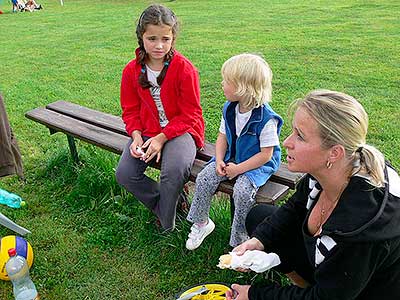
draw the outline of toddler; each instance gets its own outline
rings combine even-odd
[[[187,220],[193,223],[186,244],[186,249],[193,250],[200,246],[205,237],[209,235],[214,229],[215,225],[209,217],[209,213],[212,197],[221,181],[230,180],[236,180],[234,185],[233,196],[235,208],[229,245],[234,247],[249,239],[245,226],[245,220],[248,212],[255,202],[255,196],[259,187],[265,184],[272,174],[279,169],[281,158],[281,151],[279,145],[279,133],[284,120],[272,110],[268,103],[271,99],[272,89],[271,83],[272,77],[272,72],[268,64],[262,57],[252,54],[240,54],[229,59],[222,65],[222,87],[227,100],[223,108],[222,118],[216,143],[216,155],[197,176],[194,196]]]

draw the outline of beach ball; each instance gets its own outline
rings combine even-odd
[[[5,268],[5,266],[9,258],[8,251],[11,248],[15,248],[17,252],[17,255],[24,256],[27,261],[29,268],[32,266],[34,254],[33,256],[33,250],[30,244],[23,238],[18,236],[10,235],[11,236],[6,236],[0,239],[0,279],[5,280],[9,280]]]

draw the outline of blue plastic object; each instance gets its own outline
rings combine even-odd
[[[15,208],[20,208],[21,206],[21,201],[22,201],[21,197],[13,193],[11,193],[2,189],[0,189],[0,204],[4,204],[10,207]]]

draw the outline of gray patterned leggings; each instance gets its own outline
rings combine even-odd
[[[216,191],[220,182],[228,180],[227,176],[221,177],[216,174],[216,166],[215,162],[211,162],[199,173],[196,181],[195,192],[187,220],[193,223],[202,223],[208,221],[212,197]],[[233,187],[233,196],[235,208],[233,221],[231,230],[230,243],[229,241],[230,246],[234,247],[249,239],[245,226],[246,217],[249,211],[255,203],[255,196],[258,188],[253,186],[249,179],[244,175],[239,175]]]

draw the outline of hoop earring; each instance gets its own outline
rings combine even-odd
[[[331,168],[333,164],[329,161],[327,161],[326,166],[327,169],[331,169]]]

